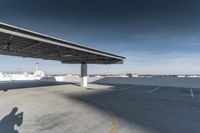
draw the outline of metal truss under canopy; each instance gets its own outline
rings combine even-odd
[[[101,51],[91,48],[83,46],[70,42],[56,38],[45,35],[24,29],[6,24],[2,23],[0,23],[0,54],[7,55],[25,57],[35,58],[39,58],[47,60],[55,60],[63,62],[61,63],[78,64],[83,63],[83,62],[87,64],[123,64],[124,57],[105,52]]]

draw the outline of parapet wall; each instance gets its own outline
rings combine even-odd
[[[144,85],[161,86],[177,87],[192,88],[200,88],[200,78],[174,78],[170,77],[156,78],[137,78],[119,77],[104,77],[100,79],[98,79],[93,83],[106,84],[122,84],[139,85]]]
[[[180,78],[166,77],[160,78],[162,77],[145,78],[141,78],[135,77],[131,78],[125,77],[88,77],[88,81],[89,83],[106,84],[121,84],[138,85],[142,85],[159,86],[176,87],[193,88],[200,88],[200,78]],[[53,79],[53,81],[61,81],[73,83],[80,83],[81,80],[80,77],[52,77]],[[45,81],[49,81],[51,79],[47,78],[44,78]]]

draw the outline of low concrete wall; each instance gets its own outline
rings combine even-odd
[[[200,78],[170,78],[166,77],[160,78],[137,78],[119,77],[88,77],[88,82],[90,83],[107,84],[121,84],[138,85],[142,85],[159,86],[177,87],[192,88],[200,88]],[[81,79],[80,77],[69,77],[63,76],[65,77],[59,77],[43,78],[43,80],[52,81],[61,81],[73,83],[80,83]]]
[[[108,84],[126,84],[144,85],[161,86],[177,87],[192,88],[200,88],[200,78],[137,78],[119,77],[104,77],[100,79],[98,79],[93,83]]]
[[[76,83],[80,83],[81,82],[81,78],[79,77],[75,77],[69,76],[71,77],[64,77],[63,80],[67,82]],[[102,79],[102,77],[88,77],[88,83],[94,82],[98,80]]]

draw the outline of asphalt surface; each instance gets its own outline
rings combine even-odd
[[[23,82],[19,83],[14,83],[0,84],[0,133],[79,133],[200,133],[200,89],[167,87],[157,86],[122,85],[109,85],[91,84],[86,88],[82,88],[74,84],[50,82],[30,82],[28,83]]]

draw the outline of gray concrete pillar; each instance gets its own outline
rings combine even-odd
[[[86,63],[82,63],[81,66],[81,87],[87,87],[87,64]]]

